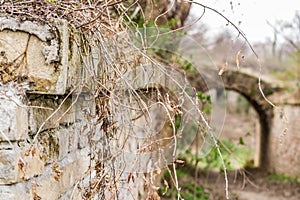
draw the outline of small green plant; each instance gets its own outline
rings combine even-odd
[[[207,95],[202,92],[197,92],[197,96],[199,99],[199,100],[208,102],[210,105],[212,103],[211,96],[209,95]]]
[[[190,174],[190,170],[188,168],[182,167],[184,168],[177,168],[176,171],[177,176],[180,181],[180,189],[181,187],[180,196],[181,198],[187,200],[208,200],[209,198],[209,194],[205,193],[204,188],[198,185],[195,185],[193,182],[194,176],[193,178]],[[170,199],[174,196],[177,200],[178,198],[178,191],[177,191],[172,188],[171,183],[171,176],[170,174],[167,170],[164,175],[164,180],[168,182],[169,186],[171,186],[167,191],[165,188],[160,188],[158,191],[159,195],[165,198],[166,199]]]
[[[182,123],[181,118],[182,117],[181,114],[175,114],[174,119],[175,117],[175,126],[176,130],[179,130],[181,128],[182,124],[180,123]]]
[[[291,182],[300,183],[300,179],[296,177],[291,177],[287,176],[284,174],[277,174],[273,173],[275,174],[271,174],[267,177],[272,180],[277,180],[283,182]]]
[[[211,113],[212,107],[212,103],[211,96],[206,94],[202,92],[197,92],[196,94],[198,98],[202,104],[202,108],[201,109],[204,113],[209,114]]]
[[[247,166],[251,165],[251,158],[249,157],[253,157],[253,150],[249,149],[248,147],[244,146],[244,142],[242,138],[240,138],[240,144],[236,145],[232,142],[228,140],[222,140],[219,145],[220,150],[222,154],[226,168],[230,170],[240,169]],[[223,172],[223,168],[221,159],[218,152],[217,148],[213,148],[205,157],[196,157],[190,149],[186,150],[185,154],[186,154],[185,158],[186,157],[190,158],[190,162],[193,163],[199,163],[199,166],[205,171],[209,169],[218,169]]]
[[[183,69],[186,71],[191,71],[192,67],[192,64],[186,60],[183,62]]]
[[[209,199],[209,195],[205,193],[203,188],[199,186],[195,186],[194,184],[190,183],[187,183],[183,184],[181,188],[182,188],[181,196],[183,199],[190,200],[207,200]]]

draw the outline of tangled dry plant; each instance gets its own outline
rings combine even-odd
[[[173,182],[180,195],[180,187],[176,175],[176,152],[178,143],[177,138],[185,127],[177,127],[174,116],[182,114],[183,122],[187,124],[191,117],[183,118],[183,112],[201,116],[194,121],[192,125],[201,126],[197,130],[205,128],[211,129],[198,105],[199,103],[192,90],[184,78],[176,73],[173,69],[167,69],[148,55],[146,51],[148,47],[147,41],[143,31],[137,31],[143,47],[137,47],[128,34],[128,25],[125,21],[133,22],[127,12],[133,7],[143,13],[142,7],[138,1],[128,5],[120,1],[32,1],[1,1],[0,11],[7,17],[14,17],[21,21],[28,20],[46,24],[57,23],[57,20],[66,20],[81,60],[85,75],[64,99],[60,105],[41,125],[36,133],[32,143],[36,142],[47,121],[60,111],[62,104],[73,94],[74,99],[73,107],[82,92],[91,93],[96,103],[95,114],[85,111],[90,127],[87,135],[90,147],[90,166],[81,182],[77,184],[84,199],[103,198],[108,190],[112,198],[119,196],[120,188],[125,187],[131,194],[131,183],[140,176],[139,172],[150,172],[150,177],[142,177],[148,185],[148,194],[149,198],[155,189],[154,177],[160,173],[161,161],[166,166],[171,163],[174,176]],[[174,85],[175,95],[167,91],[160,85],[155,85],[155,83],[170,82],[166,89],[170,90],[170,85]],[[156,17],[154,25],[158,31],[157,21],[171,10],[173,6]],[[165,111],[161,119],[155,121],[155,114],[161,110]],[[172,145],[171,158],[166,158],[164,154]],[[137,171],[135,167],[146,161],[148,162]],[[140,76],[145,78],[144,82],[138,84]],[[136,163],[129,167],[125,164],[129,161]],[[127,181],[124,185],[124,174],[128,175]],[[70,109],[66,110],[58,120],[64,116]],[[162,129],[165,133],[158,134]],[[132,76],[135,72],[139,75]],[[174,144],[169,144],[172,139]],[[171,129],[167,126],[171,123]],[[156,32],[159,37],[160,32]],[[189,105],[185,107],[187,101]]]
[[[61,20],[67,21],[71,35],[73,48],[77,50],[78,55],[70,55],[80,57],[84,77],[79,77],[77,82],[66,96],[61,105],[69,98],[73,97],[73,102],[68,110],[63,113],[60,119],[75,106],[78,99],[83,95],[93,98],[96,105],[94,110],[83,109],[77,112],[84,112],[89,125],[80,128],[86,133],[89,143],[90,166],[73,192],[73,197],[78,194],[75,190],[79,191],[83,199],[104,198],[121,198],[126,195],[134,197],[141,193],[150,199],[157,189],[155,178],[159,176],[161,168],[171,166],[168,170],[173,172],[172,181],[180,196],[180,186],[176,175],[177,153],[180,145],[188,145],[198,132],[202,135],[202,142],[217,148],[222,160],[222,155],[215,137],[206,117],[200,109],[200,103],[193,88],[189,84],[184,75],[174,68],[165,65],[155,59],[156,54],[148,50],[163,40],[168,40],[176,30],[186,28],[194,23],[183,26],[183,21],[186,17],[192,2],[174,1],[164,10],[155,13],[159,3],[151,1],[128,1],[109,0],[103,1],[89,0],[85,1],[35,0],[21,1],[13,0],[0,2],[0,12],[6,17],[12,17],[22,21],[29,20],[44,24],[54,24]],[[182,19],[170,25],[174,30],[161,30],[158,25],[167,22],[170,17]],[[47,120],[53,117],[62,107],[58,106],[41,126],[36,134],[32,143],[36,143]],[[185,6],[185,10],[177,15],[169,16],[172,11],[180,6]],[[226,184],[226,197],[228,198],[228,183],[226,175],[226,167],[223,162]],[[153,29],[146,29],[147,23],[153,20]],[[138,15],[141,20],[143,29],[139,29],[139,21],[134,20]],[[203,13],[196,21],[200,20],[208,7],[199,3],[204,9]],[[243,33],[226,18],[237,30],[248,43]],[[192,137],[184,134],[189,131],[193,131]],[[147,186],[139,185],[138,180],[142,180]],[[171,50],[167,43],[165,50]],[[150,2],[150,6],[143,6]]]

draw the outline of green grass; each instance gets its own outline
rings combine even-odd
[[[277,180],[281,182],[291,182],[300,183],[300,179],[295,177],[290,177],[283,174],[271,174],[267,177],[272,180]]]
[[[227,169],[230,170],[242,169],[242,168],[250,166],[253,161],[253,159],[254,151],[248,147],[244,145],[244,142],[242,138],[240,138],[240,144],[236,145],[232,142],[228,140],[222,140],[219,146],[220,146],[220,150],[225,164]],[[192,151],[188,149],[183,157],[189,158],[187,162],[193,163],[197,162],[202,168],[204,171],[210,169],[218,169],[223,172],[223,168],[222,161],[219,154],[217,149],[214,147],[210,152],[209,154],[204,157],[200,157],[196,158]]]

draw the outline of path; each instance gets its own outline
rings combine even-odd
[[[228,173],[230,199],[235,200],[300,200],[300,183],[279,181],[280,180],[271,180],[265,172],[260,171],[256,169],[251,169],[246,172],[242,172],[232,171]],[[206,192],[210,193],[210,200],[221,200],[225,199],[225,195],[224,188],[225,186],[224,175],[219,173],[211,172],[207,174],[200,174],[199,180],[199,184],[204,187]]]

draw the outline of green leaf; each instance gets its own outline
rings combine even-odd
[[[240,137],[239,140],[239,144],[244,145],[245,145],[244,141],[242,137]]]

